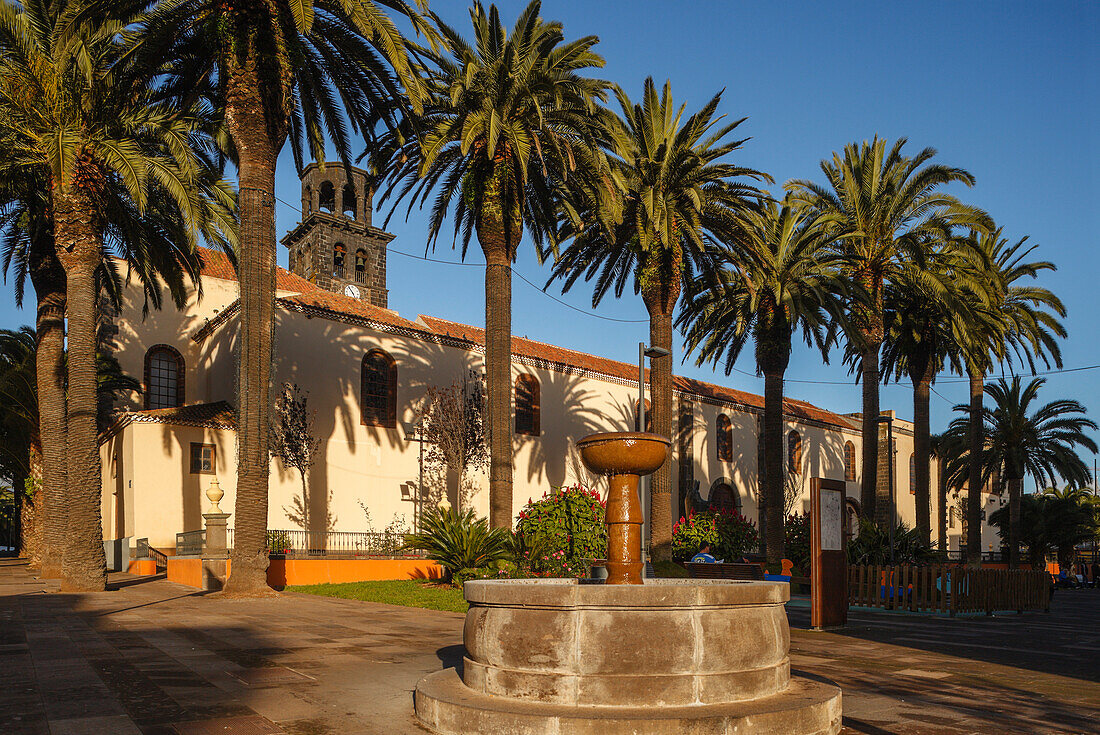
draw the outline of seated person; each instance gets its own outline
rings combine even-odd
[[[709,543],[704,543],[697,554],[690,559],[690,563],[720,563],[711,553],[711,547]]]

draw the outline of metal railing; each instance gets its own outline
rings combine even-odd
[[[342,265],[335,265],[333,271],[333,275],[337,278],[341,279],[345,278],[345,267]]]
[[[176,556],[197,556],[203,553],[205,541],[205,529],[176,533]]]
[[[357,283],[366,283],[366,274],[365,270],[356,269],[354,273],[354,281]]]
[[[400,556],[420,556],[419,552],[403,550],[404,534],[379,532],[312,531],[274,529],[267,532],[269,551],[274,554],[304,557],[367,556],[395,557]]]
[[[1000,563],[1008,561],[1008,555],[999,551],[994,552],[984,551],[981,554],[981,561],[988,563]],[[946,560],[950,562],[957,562],[961,563],[966,561],[966,549],[961,550],[952,550],[944,552],[946,555]]]

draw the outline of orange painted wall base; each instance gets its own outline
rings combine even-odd
[[[444,570],[434,561],[415,559],[347,559],[339,560],[317,559],[271,559],[267,574],[268,585],[277,589],[295,585],[387,580],[428,579],[441,579]],[[198,558],[169,558],[167,577],[169,581],[201,589],[203,574],[202,560]],[[231,573],[230,562],[226,561],[227,571]]]
[[[152,559],[137,559],[129,561],[127,572],[131,574],[140,575],[147,575],[151,576],[156,574],[156,562]]]

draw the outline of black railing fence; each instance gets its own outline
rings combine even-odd
[[[402,533],[328,531],[309,531],[293,529],[273,529],[266,532],[268,550],[270,554],[300,557],[370,556],[381,557],[423,557],[421,552],[401,549],[405,537]],[[196,530],[176,534],[176,556],[198,556],[204,552],[205,530]],[[227,547],[231,550],[234,546],[234,528],[227,528]]]
[[[205,529],[176,533],[176,556],[197,556],[203,554],[205,539]]]

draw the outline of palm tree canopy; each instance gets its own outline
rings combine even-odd
[[[587,216],[580,230],[572,220],[565,223],[563,236],[574,239],[555,264],[549,283],[560,277],[567,292],[579,278],[596,281],[592,302],[595,307],[611,289],[620,298],[629,279],[633,279],[635,293],[666,289],[693,281],[695,272],[709,273],[715,270],[715,253],[722,245],[728,250],[745,249],[742,215],[767,194],[748,181],[772,181],[767,174],[732,163],[726,158],[748,140],[728,137],[746,118],[723,124],[725,116],[716,114],[722,96],[720,91],[703,108],[684,119],[685,105],[675,105],[668,81],[659,94],[651,77],[646,79],[641,103],[633,103],[623,90],[615,89],[621,115],[608,122],[608,140],[613,174],[622,199],[610,228],[606,216]]]
[[[1028,245],[1026,235],[1013,245],[1003,236],[1003,228],[996,228],[986,232],[972,231],[968,239],[969,249],[974,258],[973,270],[984,271],[985,283],[974,290],[973,301],[985,302],[978,310],[986,315],[977,323],[971,324],[964,334],[965,357],[971,366],[984,373],[998,360],[1012,360],[1013,356],[1025,362],[1034,373],[1036,357],[1046,365],[1062,366],[1061,355],[1057,339],[1066,337],[1066,331],[1058,318],[1065,316],[1066,310],[1059,298],[1047,289],[1021,283],[1024,279],[1035,279],[1044,271],[1055,271],[1057,266],[1048,261],[1029,261],[1025,259],[1039,247],[1034,244]]]
[[[168,90],[187,99],[203,91],[220,107],[232,68],[251,65],[263,71],[257,75],[264,115],[273,137],[281,143],[288,133],[295,163],[300,172],[310,159],[324,162],[326,134],[343,162],[349,161],[352,132],[371,139],[379,122],[395,128],[406,99],[419,111],[424,98],[422,81],[409,54],[408,43],[386,10],[405,17],[433,46],[437,35],[419,11],[403,0],[279,0],[261,5],[240,0],[132,0],[138,7],[149,10],[133,35],[139,46],[133,53],[136,64],[158,66],[169,47],[175,60],[166,78]],[[232,150],[232,141],[225,137],[223,144]]]
[[[563,203],[573,198],[567,190],[572,180],[591,176],[604,169],[595,145],[601,103],[610,83],[585,75],[589,70],[603,67],[604,59],[592,50],[599,40],[593,35],[566,42],[562,24],[539,17],[540,3],[533,0],[521,14],[509,34],[494,4],[487,10],[477,1],[469,10],[475,36],[472,42],[433,15],[442,37],[443,49],[439,54],[425,51],[427,100],[423,115],[414,119],[419,137],[396,131],[376,156],[375,168],[384,171],[394,186],[380,201],[394,194],[394,205],[408,197],[408,211],[425,204],[433,191],[427,246],[434,247],[453,205],[455,243],[461,238],[463,258],[474,232],[487,217],[504,219],[504,245],[510,258],[515,258],[519,233],[525,226],[542,256],[557,244],[556,222]]]
[[[66,190],[76,182],[94,192],[99,211],[92,213],[106,247],[100,281],[103,288],[118,299],[121,281],[107,255],[120,255],[145,288],[146,306],[160,307],[162,283],[178,304],[186,297],[181,278],[186,274],[196,285],[199,264],[195,249],[198,237],[229,250],[235,236],[233,190],[220,178],[210,126],[210,110],[202,101],[183,107],[163,95],[152,78],[138,74],[126,61],[127,44],[121,31],[138,18],[87,17],[87,8],[79,3],[30,0],[19,7],[4,3],[0,11],[0,142],[7,153],[0,165],[0,225],[3,229],[3,268],[14,266],[17,292],[20,297],[33,247],[53,247],[48,217],[52,207],[51,189]]]
[[[728,248],[718,256],[723,268],[717,274],[718,287],[712,287],[708,279],[695,279],[676,323],[684,333],[686,355],[698,349],[697,364],[723,362],[725,373],[729,375],[748,338],[752,337],[757,345],[757,370],[762,368],[766,360],[759,350],[770,340],[784,341],[789,352],[792,335],[801,327],[805,343],[818,348],[827,362],[830,341],[826,327],[832,315],[842,318],[839,296],[848,290],[839,273],[841,255],[829,248],[833,238],[826,231],[831,217],[814,214],[785,200],[780,204],[770,200],[743,214],[743,247],[751,255],[747,258]]]
[[[1073,485],[1086,485],[1092,480],[1089,468],[1076,452],[1079,446],[1095,453],[1098,445],[1085,431],[1097,429],[1097,424],[1085,416],[1085,408],[1075,400],[1061,399],[1033,408],[1040,388],[1045,384],[1045,378],[1033,378],[1025,386],[1017,375],[1008,380],[1002,379],[985,387],[985,392],[993,402],[993,407],[983,407],[982,417],[984,451],[983,481],[992,476],[995,470],[1002,468],[1008,479],[1019,479],[1029,474],[1043,481],[1061,477]],[[946,433],[955,438],[955,447],[964,447],[970,424],[969,405],[958,405],[954,410],[967,414],[953,420]],[[966,461],[965,454],[958,451],[960,464]]]

